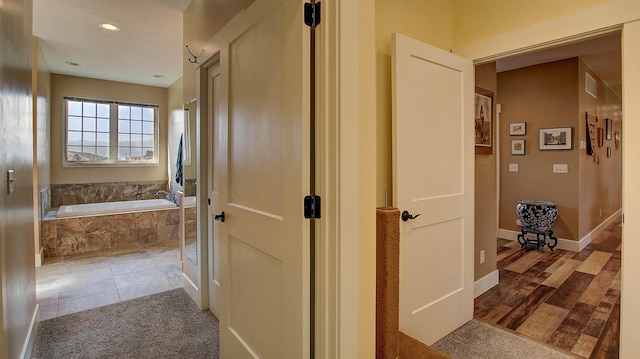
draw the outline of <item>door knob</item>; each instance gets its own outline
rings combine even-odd
[[[223,210],[220,214],[216,215],[214,215],[214,220],[216,221],[225,222],[225,214]]]
[[[422,214],[411,215],[408,211],[404,210],[401,214],[401,218],[403,222],[404,220],[405,222],[409,220],[414,219],[420,216]]]

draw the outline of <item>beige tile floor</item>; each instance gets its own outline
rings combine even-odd
[[[181,265],[178,244],[173,242],[148,245],[137,245],[122,249],[103,251],[96,253],[45,259],[42,266],[37,268],[36,275],[37,284],[36,289],[39,306],[39,319],[44,320],[119,302],[181,287]]]

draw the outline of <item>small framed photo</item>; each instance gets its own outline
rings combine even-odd
[[[511,154],[514,155],[525,155],[525,141],[524,139],[520,139],[518,140],[511,140]]]
[[[612,120],[607,118],[606,121],[606,140],[612,140],[612,136],[613,132],[612,127]]]
[[[526,122],[519,122],[515,123],[510,123],[509,126],[509,135],[513,136],[522,135],[526,135]]]
[[[541,128],[539,131],[539,150],[570,150],[572,147],[572,127],[559,127],[557,128]]]
[[[610,146],[608,146],[607,149],[607,158],[611,158],[612,154],[612,150]]]

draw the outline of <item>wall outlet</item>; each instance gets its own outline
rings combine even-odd
[[[481,250],[480,253],[480,264],[483,264],[485,261],[485,250]]]
[[[517,163],[515,164],[509,164],[509,172],[518,172],[518,165]]]

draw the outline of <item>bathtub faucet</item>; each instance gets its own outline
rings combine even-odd
[[[177,203],[177,199],[175,193],[169,192],[162,190],[160,190],[156,192],[156,195],[165,195],[165,199],[166,199],[175,203]]]

